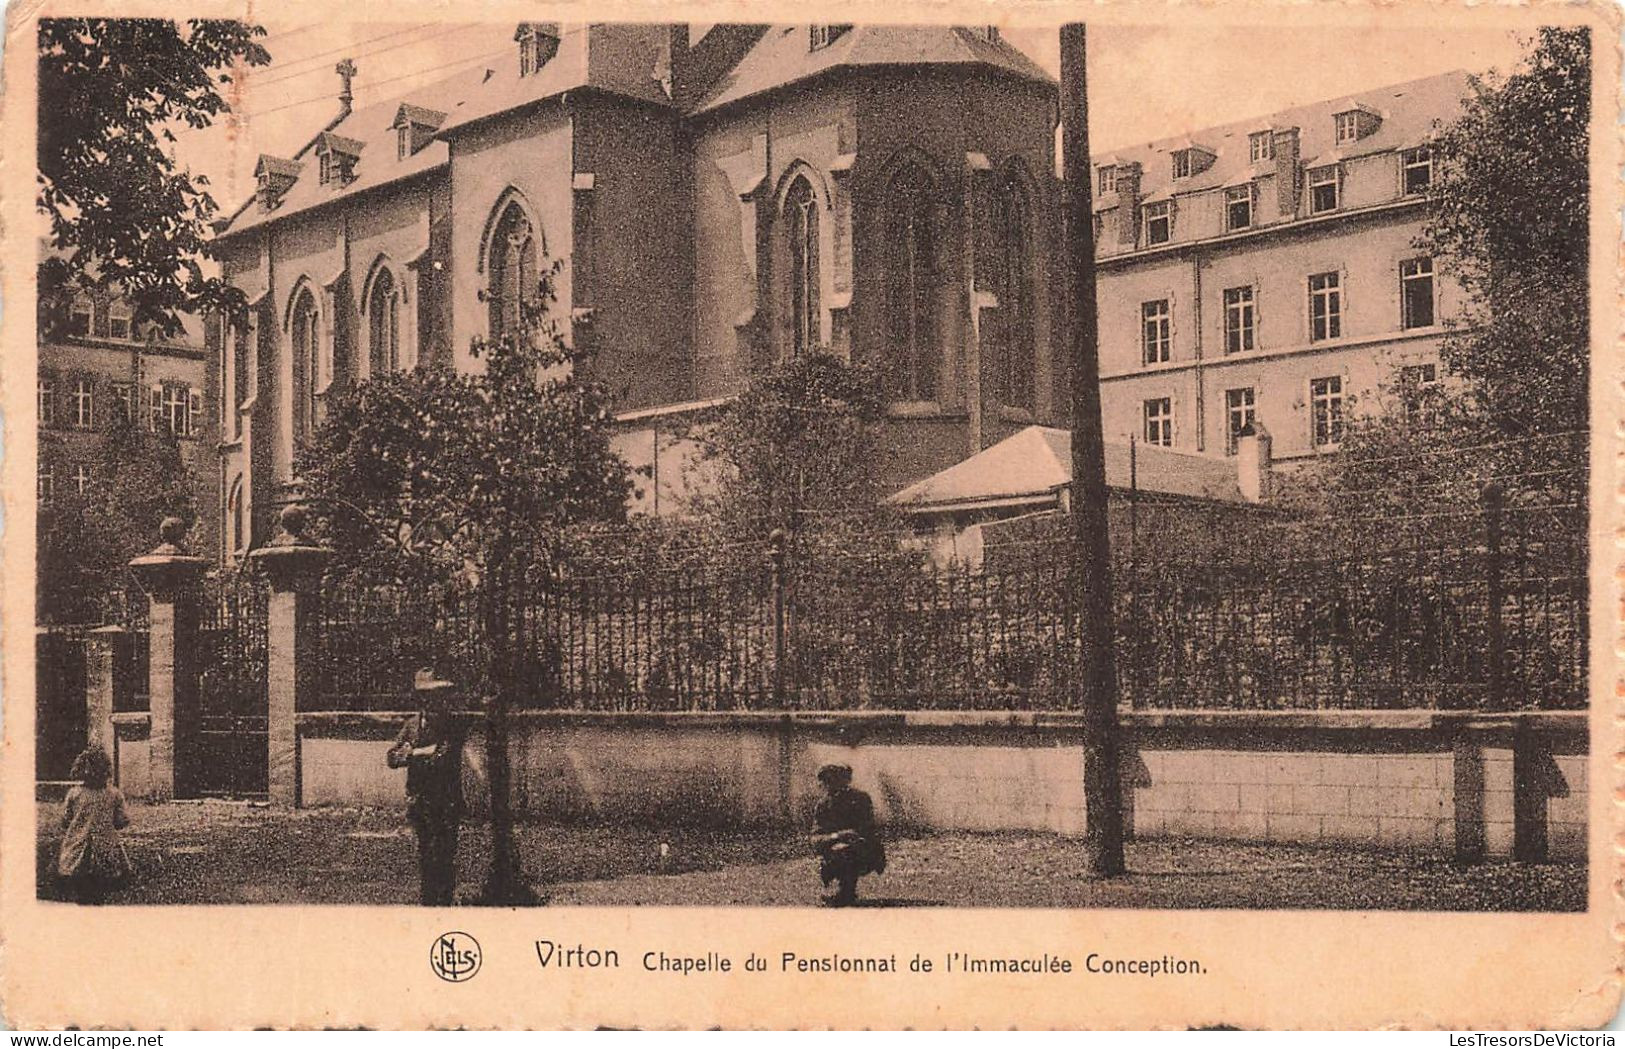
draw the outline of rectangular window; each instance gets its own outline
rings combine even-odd
[[[131,308],[126,302],[116,301],[109,305],[108,323],[109,327],[109,337],[116,339],[132,339]]]
[[[180,385],[164,385],[161,394],[161,412],[159,422],[160,426],[168,429],[170,433],[178,437],[190,436],[189,389]]]
[[[1145,400],[1144,405],[1144,425],[1145,441],[1149,444],[1160,447],[1172,447],[1173,441],[1171,399],[1164,397]]]
[[[1224,306],[1225,350],[1227,354],[1253,350],[1255,346],[1255,310],[1254,289],[1250,286],[1225,289],[1223,294]]]
[[[74,466],[74,482],[76,493],[82,496],[88,491],[91,481],[91,472],[88,465],[81,463]]]
[[[1166,244],[1171,238],[1172,217],[1171,212],[1171,202],[1165,201],[1147,205],[1144,210],[1145,238],[1146,245]]]
[[[79,295],[74,298],[71,304],[70,309],[67,334],[82,337],[91,335],[93,322],[93,302],[88,296]]]
[[[36,494],[38,503],[42,505],[49,504],[54,496],[54,470],[52,466],[42,462],[38,469]]]
[[[1251,433],[1255,419],[1255,395],[1252,387],[1230,389],[1226,391],[1227,445],[1227,454],[1235,454],[1238,440],[1241,436]]]
[[[1334,446],[1340,442],[1343,430],[1343,384],[1340,376],[1312,379],[1310,390],[1312,429],[1312,440],[1315,447]]]
[[[75,382],[72,396],[73,424],[79,428],[91,428],[94,423],[94,395],[92,379],[80,376]]]
[[[1245,230],[1253,224],[1253,190],[1251,185],[1230,188],[1225,191],[1226,207],[1226,227],[1228,231]]]
[[[1437,366],[1431,362],[1423,364],[1402,366],[1399,370],[1399,387],[1398,392],[1406,419],[1415,420],[1420,414],[1428,389],[1437,384]]]
[[[196,436],[201,433],[202,411],[202,391],[188,388],[186,393],[187,399],[187,409],[186,434],[190,436]]]
[[[1335,138],[1336,144],[1341,145],[1356,141],[1359,136],[1358,111],[1350,111],[1338,114],[1335,118]]]
[[[1426,192],[1431,183],[1433,168],[1431,149],[1424,147],[1402,152],[1402,163],[1403,193],[1407,195],[1417,195]]]
[[[1192,171],[1192,156],[1190,150],[1180,150],[1172,153],[1172,178],[1179,179],[1190,177]]]
[[[1271,131],[1261,131],[1249,135],[1249,149],[1250,163],[1254,164],[1273,159],[1273,135]]]
[[[1142,362],[1147,365],[1165,363],[1171,360],[1171,312],[1169,300],[1163,299],[1142,303]]]
[[[1099,168],[1099,193],[1103,195],[1116,192],[1116,170],[1115,166],[1106,165]]]
[[[1431,362],[1423,364],[1403,366],[1400,370],[1401,384],[1409,387],[1419,387],[1431,385],[1437,382],[1437,366]]]
[[[120,382],[113,384],[112,391],[115,398],[115,406],[120,418],[127,422],[134,422],[134,387],[132,383]]]
[[[39,426],[51,426],[55,424],[55,386],[53,378],[42,377],[37,380],[37,407]]]
[[[1403,261],[1400,265],[1401,302],[1402,306],[1402,328],[1407,329],[1430,327],[1435,323],[1433,268],[1432,260],[1428,257]]]
[[[1341,300],[1340,275],[1335,272],[1312,275],[1308,280],[1310,320],[1310,341],[1318,341],[1341,338]]]
[[[1311,215],[1336,210],[1340,203],[1340,173],[1337,165],[1329,165],[1312,169],[1309,173],[1309,198]]]

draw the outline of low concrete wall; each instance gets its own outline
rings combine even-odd
[[[1490,856],[1512,854],[1518,820],[1541,854],[1572,859],[1586,855],[1587,727],[1584,713],[1485,716],[1429,712],[1134,712],[1125,712],[1124,795],[1128,826],[1133,835],[1437,848]],[[817,798],[815,770],[832,759],[853,765],[857,785],[871,793],[882,818],[895,826],[947,830],[1030,830],[1083,833],[1082,728],[1076,716],[969,712],[889,714],[606,714],[527,712],[517,715],[511,750],[517,810],[546,819],[801,827]],[[385,765],[384,755],[406,713],[389,714],[304,714],[299,716],[301,804],[404,805],[404,776]],[[482,743],[476,723],[469,747],[465,789],[475,810],[483,807]]]

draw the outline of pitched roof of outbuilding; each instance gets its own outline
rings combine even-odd
[[[1071,433],[1067,430],[1033,425],[942,471],[909,486],[892,496],[889,501],[905,511],[919,512],[1052,499],[1055,490],[1071,482]],[[1126,490],[1133,483],[1140,491],[1242,503],[1234,462],[1151,446],[1108,441],[1104,449],[1107,486]]]
[[[853,25],[826,47],[810,49],[808,24],[770,27],[760,40],[694,104],[693,112],[707,112],[841,68],[937,65],[977,65],[1052,86],[1054,79],[1018,49],[1003,40],[991,41],[964,26],[880,26]]]

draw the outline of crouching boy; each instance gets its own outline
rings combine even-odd
[[[816,775],[826,794],[815,807],[812,846],[820,861],[819,873],[824,887],[836,882],[836,893],[822,897],[827,906],[849,906],[857,900],[857,882],[861,875],[884,872],[886,864],[884,845],[875,821],[872,801],[869,794],[851,787],[852,769],[845,764],[825,764]]]

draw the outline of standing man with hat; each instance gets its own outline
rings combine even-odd
[[[421,904],[431,906],[448,906],[453,903],[456,880],[456,856],[460,824],[465,808],[462,786],[462,754],[464,735],[451,710],[451,683],[435,679],[429,671],[419,671],[414,687],[419,700],[420,713],[405,723],[386,757],[389,767],[407,769],[408,817],[418,840]]]
[[[837,884],[837,892],[822,899],[827,906],[849,906],[856,902],[858,879],[864,874],[884,872],[886,864],[885,848],[875,821],[872,800],[868,794],[851,786],[853,772],[849,764],[829,763],[819,769],[817,776],[826,793],[815,808],[812,841],[814,852],[820,859],[819,876],[826,887],[833,881]]]

